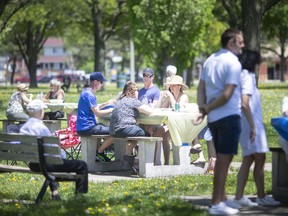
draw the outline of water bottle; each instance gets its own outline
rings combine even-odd
[[[180,106],[178,102],[176,102],[175,105],[175,111],[178,112],[179,112],[179,110]]]

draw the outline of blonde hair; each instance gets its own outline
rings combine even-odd
[[[50,82],[51,85],[61,86],[62,84],[59,80],[55,79],[52,79]]]

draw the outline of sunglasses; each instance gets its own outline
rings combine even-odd
[[[147,77],[150,78],[154,75],[143,74],[143,77]]]
[[[99,83],[103,84],[103,82],[98,80],[96,81],[101,82]]]

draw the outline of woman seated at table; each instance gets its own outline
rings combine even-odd
[[[6,116],[8,120],[28,120],[29,117],[27,113],[26,112],[26,108],[27,104],[31,101],[32,97],[32,95],[28,96],[27,93],[28,89],[29,89],[27,85],[25,84],[21,84],[17,85],[17,92],[15,92],[11,95],[10,99],[6,112]]]
[[[156,106],[158,108],[171,108],[175,110],[177,102],[179,104],[179,108],[184,108],[186,104],[187,104],[189,100],[187,94],[183,93],[185,92],[183,91],[188,89],[188,86],[183,83],[183,79],[182,77],[178,75],[174,75],[174,76],[169,77],[166,79],[166,83],[164,84],[167,88],[168,89],[160,92],[160,97]]]
[[[65,99],[65,93],[61,88],[62,83],[58,80],[56,79],[52,79],[50,82],[50,91],[41,99],[45,102],[47,102],[49,103],[51,99],[57,99],[62,101],[63,103]],[[56,111],[46,112],[44,115],[44,119],[56,120],[57,119],[62,118],[64,117],[64,113],[62,110],[58,110]]]
[[[177,110],[181,108],[184,108],[185,106],[188,102],[188,96],[183,92],[189,88],[183,82],[183,78],[178,75],[174,75],[170,77],[167,77],[165,85],[166,89],[166,90],[160,92],[160,96],[158,101],[156,105],[156,108],[172,108],[173,110]],[[170,151],[170,135],[168,129],[167,129],[163,137],[163,143],[162,141],[165,161],[165,165],[169,165]],[[177,102],[177,105],[180,107],[175,107]],[[168,127],[164,125],[163,127]]]
[[[152,110],[149,106],[142,104],[138,99],[138,89],[135,83],[129,80],[125,85],[121,94],[114,107],[114,109],[112,112],[110,123],[109,130],[110,135],[121,138],[131,136],[151,136],[152,132],[145,131],[144,129],[137,124],[136,119],[140,113],[151,114]],[[138,144],[134,141],[127,144],[126,151],[125,155],[131,156],[133,153],[133,148]]]

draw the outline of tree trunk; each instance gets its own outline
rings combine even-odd
[[[104,47],[103,46],[104,43],[102,38],[101,36],[102,34],[100,26],[102,22],[102,12],[101,10],[96,8],[97,7],[94,3],[92,9],[93,24],[94,26],[94,71],[104,72],[104,63],[105,62],[101,61],[101,52]]]
[[[281,36],[280,41],[281,50],[280,59],[280,69],[281,73],[280,71],[281,76],[280,79],[281,77],[281,82],[285,82],[285,38],[282,38]]]

